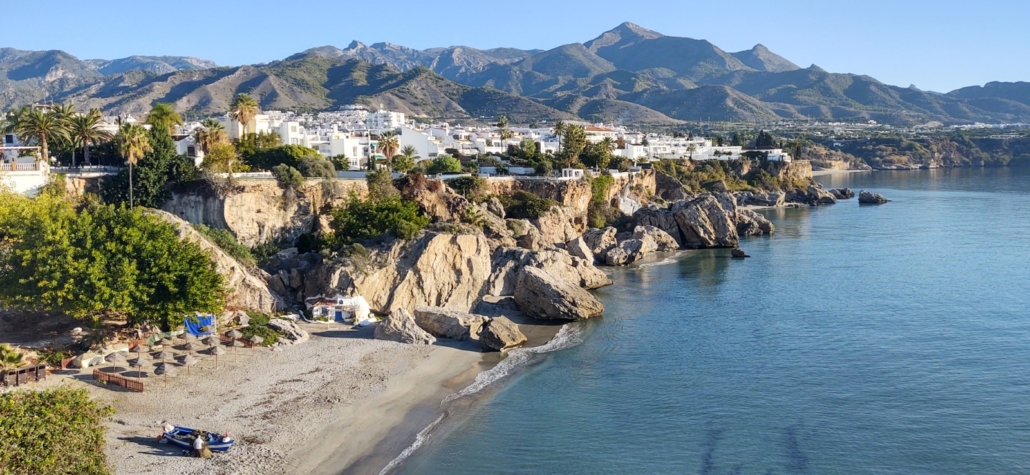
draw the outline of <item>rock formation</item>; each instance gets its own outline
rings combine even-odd
[[[279,343],[284,344],[297,344],[305,342],[309,339],[309,335],[306,331],[302,329],[294,322],[282,319],[274,318],[269,321],[267,326],[282,335],[284,337],[279,339]]]
[[[832,189],[828,191],[838,200],[846,200],[856,197],[855,193],[849,188],[844,188],[840,189]]]
[[[377,324],[374,333],[374,339],[392,341],[401,343],[412,344],[431,345],[436,342],[436,338],[419,327],[410,313],[401,307],[394,311],[385,319]]]
[[[864,204],[884,204],[890,201],[881,194],[862,190],[859,194],[859,203]]]
[[[575,257],[561,249],[549,249],[541,251],[531,251],[520,249],[502,249],[495,250],[491,273],[485,294],[493,296],[513,295],[522,269],[529,267],[538,268],[553,276],[573,283],[585,289],[594,289],[606,286],[612,283],[609,277],[593,265],[592,261]]]
[[[567,320],[581,320],[602,315],[604,308],[600,301],[574,283],[551,275],[543,270],[533,267],[524,267],[520,273],[518,282],[515,288],[515,300],[521,311],[533,318]]]
[[[482,327],[479,332],[479,341],[482,348],[489,351],[504,351],[525,344],[528,340],[526,336],[521,332],[517,324],[505,317],[501,316],[488,320]]]
[[[226,253],[194,229],[190,224],[167,212],[152,209],[152,214],[176,226],[180,237],[197,244],[202,248],[210,252],[212,260],[225,282],[225,287],[229,292],[226,299],[226,306],[252,310],[267,313],[272,313],[286,310],[287,306],[281,296],[270,290],[268,283],[270,276],[260,269],[248,268]]]
[[[480,328],[488,321],[489,317],[437,307],[419,307],[415,309],[414,316],[415,321],[418,326],[435,337],[464,341],[475,335],[479,334]]]
[[[774,225],[766,218],[760,214],[747,209],[737,209],[736,214],[736,228],[739,236],[750,236],[771,235],[774,231]]]

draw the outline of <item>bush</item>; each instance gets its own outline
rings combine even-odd
[[[552,200],[540,197],[536,195],[521,190],[517,190],[507,195],[500,195],[499,199],[505,208],[506,217],[516,219],[537,219],[550,211],[557,203]]]
[[[269,327],[260,325],[254,325],[253,323],[249,326],[241,328],[240,331],[243,335],[243,339],[248,339],[255,335],[264,338],[260,346],[271,346],[277,343],[280,337],[279,333]]]
[[[281,187],[288,189],[292,189],[297,190],[303,185],[304,179],[302,174],[297,169],[285,164],[279,164],[272,168],[271,172]]]
[[[429,219],[422,215],[417,205],[413,203],[402,201],[399,196],[390,196],[377,201],[363,200],[352,194],[349,201],[345,206],[334,209],[331,213],[332,219],[331,226],[334,232],[333,238],[334,244],[350,244],[385,235],[391,232],[403,239],[411,239],[429,223]]]
[[[298,163],[298,169],[303,176],[311,178],[325,178],[329,179],[336,178],[336,172],[333,164],[329,161],[319,157],[310,156],[301,158]]]
[[[378,201],[382,199],[399,195],[399,191],[394,185],[392,176],[389,171],[382,169],[379,169],[367,172],[366,177],[369,199],[372,201]]]
[[[272,317],[270,315],[258,312],[248,311],[246,313],[249,318],[250,318],[249,325],[254,326],[266,326]]]
[[[431,161],[426,168],[426,173],[431,174],[459,173],[463,169],[459,160],[449,155],[441,155]]]
[[[446,182],[448,186],[458,193],[464,196],[471,201],[478,203],[486,200],[489,195],[489,187],[486,179],[473,176],[461,177],[448,180]]]
[[[90,399],[87,390],[59,387],[42,391],[17,391],[0,395],[0,473],[45,475],[70,474],[103,475],[111,473],[105,454],[105,419],[114,413],[110,407],[100,405]]]
[[[202,224],[196,224],[192,226],[199,232],[215,244],[227,254],[245,264],[254,265],[256,260],[251,252],[251,249],[239,243],[233,234],[227,230],[212,228]]]
[[[280,164],[285,164],[294,168],[299,168],[299,164],[302,158],[309,157],[313,157],[322,158],[316,150],[297,145],[286,145],[272,148],[256,150],[242,150],[243,161],[253,169],[266,170],[270,170]]]

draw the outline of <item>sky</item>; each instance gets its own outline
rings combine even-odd
[[[569,43],[586,42],[626,20],[667,35],[708,40],[728,52],[746,50],[759,43],[802,67],[815,64],[831,72],[865,74],[892,85],[942,92],[993,81],[1030,81],[1030,26],[1030,0],[982,0],[974,2],[954,0],[802,0],[756,1],[634,0],[522,0],[511,2],[453,0],[444,2],[399,0],[377,2],[308,0],[300,2],[262,0],[222,1],[177,0],[172,2],[128,0],[2,0],[0,46],[32,50],[61,49],[82,59],[113,59],[133,55],[172,55],[201,57],[225,66],[270,62],[313,47],[327,45],[346,47],[354,38],[367,44],[384,41],[419,49],[457,44],[479,48],[508,47],[545,50]]]

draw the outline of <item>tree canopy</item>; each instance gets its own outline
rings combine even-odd
[[[45,194],[33,200],[0,191],[0,306],[13,309],[55,311],[83,319],[124,318],[130,323],[155,323],[169,329],[181,324],[185,316],[193,312],[221,312],[223,305],[223,282],[208,254],[195,244],[180,239],[174,226],[140,210],[101,204],[77,212],[68,201]]]

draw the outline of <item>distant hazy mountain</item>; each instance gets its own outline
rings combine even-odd
[[[727,52],[705,40],[667,36],[627,22],[586,42],[569,44],[544,51],[501,48],[483,50],[462,46],[418,50],[389,43],[364,44],[356,40],[343,49],[333,46],[316,47],[264,66],[216,67],[212,62],[185,57],[133,57],[116,60],[80,60],[59,50],[42,52],[0,49],[0,107],[4,108],[41,100],[66,100],[111,111],[143,113],[156,102],[173,102],[180,111],[225,112],[233,95],[244,91],[256,97],[264,108],[320,110],[357,102],[431,117],[452,118],[509,115],[518,120],[577,117],[593,121],[664,125],[697,120],[743,121],[789,119],[868,120],[896,123],[1030,122],[1030,83],[991,83],[942,94],[884,84],[868,76],[827,72],[816,66],[801,68],[760,44],[747,51]]]

